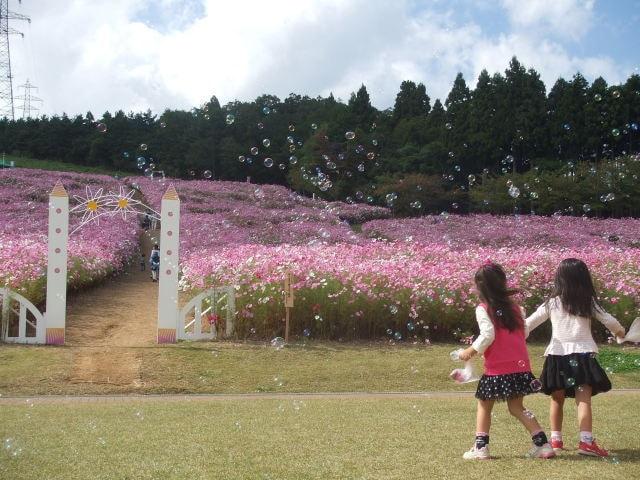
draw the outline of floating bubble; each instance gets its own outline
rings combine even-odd
[[[264,138],[262,142],[263,146],[267,148],[271,145],[271,141],[267,138]]]
[[[468,177],[468,181],[470,185],[471,185],[475,184],[476,180],[476,179],[475,175],[471,174]]]
[[[597,102],[600,102],[602,99],[602,95],[598,93],[597,92],[594,96],[594,100]]]
[[[357,145],[355,149],[355,152],[358,154],[363,154],[365,150],[365,147],[362,145]]]
[[[281,378],[276,376],[276,377],[273,378],[274,383],[279,387],[282,387],[284,383],[282,379]]]
[[[124,153],[123,151],[123,158],[128,159],[130,158],[130,153],[125,151]]]
[[[569,123],[565,123],[564,125],[563,123],[563,129],[567,131],[571,130],[571,125]]]
[[[282,163],[281,162],[278,166],[279,169],[283,171],[286,169],[286,165]]]
[[[160,128],[166,128],[166,123],[164,122],[160,122]]]
[[[448,157],[450,158],[454,158],[455,157],[455,153],[453,151],[449,151],[448,153]]]
[[[408,322],[407,325],[407,330],[410,331],[414,331],[415,329],[415,324],[412,322]]]
[[[271,340],[270,345],[277,350],[281,350],[285,346],[285,342],[283,338],[281,337],[276,337]]]
[[[364,193],[361,191],[356,191],[355,196],[357,200],[362,200],[364,197]]]
[[[535,379],[530,382],[530,386],[533,392],[539,392],[542,388],[542,384],[540,380],[536,379]]]
[[[257,128],[261,130],[264,129],[264,123],[260,122],[257,123]]]
[[[153,170],[150,168],[146,168],[144,171],[144,176],[147,177],[152,177],[153,175]]]
[[[420,209],[422,206],[421,202],[416,200],[416,201],[411,202],[410,207],[416,209]]]
[[[311,333],[311,330],[307,328],[303,330],[303,336],[306,337],[310,337]]]
[[[247,158],[243,155],[239,155],[238,157],[238,161],[241,163],[244,163],[246,159]]]
[[[589,204],[584,204],[582,207],[584,212],[587,213],[591,211],[591,205]]]
[[[155,163],[150,163],[149,166],[150,169],[154,170],[156,167]]]
[[[516,187],[512,185],[509,189],[508,193],[514,199],[519,197],[520,195],[520,190]]]
[[[394,339],[398,341],[402,339],[402,334],[399,332],[395,332],[394,335]]]
[[[290,165],[296,165],[298,161],[298,158],[294,155],[293,155],[289,157],[289,161]]]
[[[143,169],[146,164],[146,159],[143,157],[141,156],[137,158],[136,162],[139,169]]]
[[[235,121],[235,116],[232,114],[230,113],[226,115],[225,121],[227,125],[232,125]]]
[[[535,419],[535,414],[531,411],[525,408],[523,411],[524,416],[530,419]]]
[[[621,96],[621,94],[619,90],[614,90],[612,93],[612,97],[615,99],[619,99]]]
[[[361,163],[357,165],[357,170],[360,172],[365,172],[365,164],[363,163]]]
[[[373,139],[372,141],[372,145],[374,146],[378,146],[378,141],[377,139]]]
[[[143,151],[146,151],[148,149],[148,145],[144,143],[142,143],[141,145],[140,143],[139,149]]]
[[[311,125],[311,129],[315,131],[315,129],[316,131],[318,127],[317,124],[313,123]]]
[[[386,333],[389,335],[393,335],[393,330],[389,328],[389,329],[386,330]]]
[[[389,307],[390,313],[394,315],[398,313],[398,307],[395,305],[390,305]]]
[[[453,210],[457,210],[459,208],[459,204],[455,202],[453,203],[452,203],[451,207]]]
[[[366,202],[369,203],[373,203],[374,201],[374,197],[370,195],[366,197]]]
[[[605,372],[610,375],[614,373],[613,368],[609,366],[608,366],[606,367],[605,368]]]
[[[374,160],[375,158],[375,153],[373,152],[368,152],[367,155],[367,159],[370,160]]]
[[[520,368],[524,368],[526,366],[526,362],[523,360],[519,360],[517,363]]]
[[[355,133],[352,131],[347,131],[345,134],[345,138],[348,140],[352,140],[355,139]]]
[[[101,133],[105,133],[107,132],[107,128],[106,124],[102,123],[98,123],[96,126],[96,129]]]
[[[265,115],[269,115],[271,113],[271,109],[267,106],[264,106],[262,110],[262,113]]]
[[[454,167],[454,171],[459,172],[461,171],[461,166],[459,165],[455,165]],[[452,153],[451,151],[450,154]]]
[[[288,130],[291,132],[294,132],[295,130],[295,125],[291,124],[288,126]]]
[[[289,152],[291,153],[295,152],[296,148],[296,146],[294,145],[289,145]]]
[[[274,163],[272,158],[268,157],[264,159],[263,163],[265,167],[270,168],[272,167]]]
[[[447,122],[446,124],[445,122],[445,127],[447,130],[451,130],[453,127],[453,125],[452,124]]]
[[[620,136],[620,130],[616,128],[613,128],[611,132],[614,137],[616,137]]]
[[[212,172],[209,170],[205,170],[203,173],[203,177],[207,179],[213,178],[212,177]]]
[[[250,149],[250,153],[253,155],[258,155],[259,151],[258,147],[255,147],[255,146]]]

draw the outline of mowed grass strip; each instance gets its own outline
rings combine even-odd
[[[462,461],[461,454],[473,444],[475,403],[471,398],[395,400],[210,400],[171,402],[156,401],[51,405],[26,402],[19,406],[4,406],[0,412],[0,438],[8,447],[0,451],[0,478],[15,479],[248,479],[388,479],[547,478],[556,480],[589,478],[608,479],[637,478],[640,465],[640,437],[635,426],[638,422],[638,394],[604,395],[594,397],[595,431],[600,443],[611,449],[612,457],[609,461],[578,456],[575,450],[577,434],[575,408],[567,403],[565,437],[569,450],[556,459],[544,461],[525,457],[530,445],[530,438],[521,426],[510,417],[503,403],[496,406],[491,434],[491,452],[495,459],[488,462]],[[526,399],[526,405],[547,425],[548,399],[540,394]]]
[[[78,348],[52,347],[0,346],[0,395],[147,393],[245,393],[268,392],[358,392],[467,391],[475,389],[476,384],[457,385],[447,377],[451,370],[462,364],[450,361],[449,352],[460,346],[455,344],[437,344],[432,346],[390,345],[385,344],[363,345],[332,343],[310,343],[305,346],[294,345],[278,351],[264,344],[235,344],[227,342],[198,342],[142,348],[110,348],[95,348],[102,361],[107,358],[134,354],[141,358],[139,376],[134,385],[118,385],[98,376],[88,382],[74,383],[72,373]],[[640,358],[636,349],[627,350],[615,346],[603,348],[603,358],[610,367],[614,388],[640,388],[640,367],[632,369],[633,359]],[[544,345],[530,345],[530,353],[534,373],[539,374],[542,368]],[[481,371],[481,359],[476,359],[477,369]],[[623,367],[617,368],[618,356]]]

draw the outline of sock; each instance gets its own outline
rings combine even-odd
[[[488,445],[489,443],[489,435],[485,432],[476,432],[475,443],[475,448],[478,449],[482,448]]]
[[[580,441],[585,443],[590,444],[594,441],[593,440],[592,432],[588,431],[580,431]]]
[[[544,431],[541,430],[532,434],[532,440],[535,446],[540,447],[549,442],[546,435]]]
[[[563,439],[561,431],[551,431],[551,439],[554,440],[562,442]]]

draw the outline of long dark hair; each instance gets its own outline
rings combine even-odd
[[[583,261],[575,258],[567,258],[559,264],[555,277],[555,287],[552,297],[559,297],[565,311],[572,315],[589,318],[595,318],[595,309],[599,303],[591,275],[587,266]]]
[[[524,324],[522,317],[516,304],[512,301],[510,297],[518,292],[518,290],[507,288],[506,274],[501,266],[492,262],[486,262],[476,273],[474,279],[482,300],[487,303],[490,311],[489,314],[496,325],[511,331],[519,330],[523,328]]]

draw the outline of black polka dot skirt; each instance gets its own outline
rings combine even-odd
[[[482,375],[479,381],[475,397],[481,400],[491,400],[504,401],[508,399],[527,395],[539,391],[541,387],[539,382],[531,372],[520,372],[516,373],[497,375]]]

